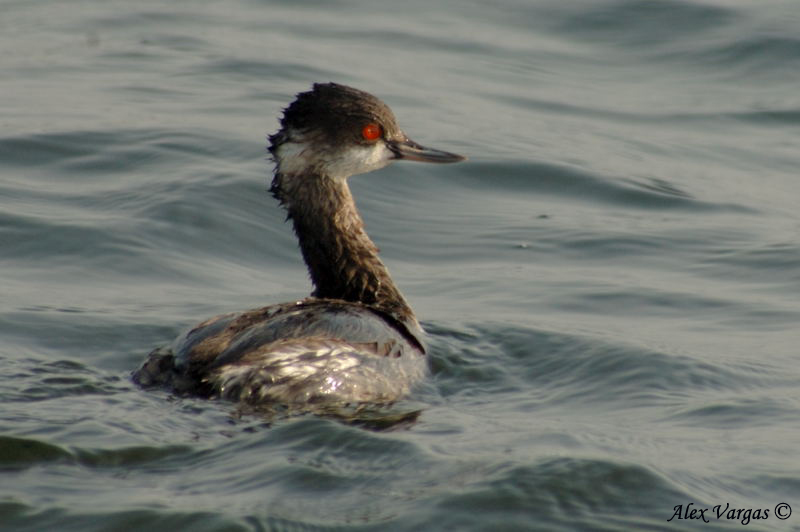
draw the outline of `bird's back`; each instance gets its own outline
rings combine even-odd
[[[389,403],[407,395],[414,384],[423,378],[426,368],[421,333],[415,323],[405,324],[367,305],[337,300],[311,298],[298,302],[275,305],[249,311],[218,316],[200,324],[178,338],[170,351],[154,351],[134,377],[142,385],[166,385],[179,393],[197,394],[253,403],[273,402],[288,405],[299,405],[312,403]]]

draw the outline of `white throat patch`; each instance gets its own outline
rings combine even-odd
[[[311,171],[319,172],[336,179],[344,179],[352,175],[364,173],[379,169],[389,164],[394,158],[393,152],[381,141],[368,145],[353,145],[337,152],[326,149],[322,150],[316,149],[312,142],[298,141],[286,141],[277,148],[275,155],[281,173],[288,174],[301,174]]]

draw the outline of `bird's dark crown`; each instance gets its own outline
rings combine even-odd
[[[286,108],[280,122],[281,128],[276,134],[270,136],[270,145],[269,150],[274,156],[278,147],[285,142],[293,140],[292,135],[299,134],[304,136],[313,135],[316,139],[330,146],[365,142],[361,135],[362,129],[366,124],[375,123],[382,127],[384,138],[389,139],[402,135],[390,108],[378,98],[366,92],[348,86],[332,83],[316,83],[310,91],[299,93],[294,101]]]

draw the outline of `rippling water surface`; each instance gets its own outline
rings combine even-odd
[[[800,209],[800,4],[792,1],[640,0],[457,2],[127,2],[20,0],[3,4],[0,121],[0,530],[631,530],[800,529]],[[390,103],[407,133],[420,143],[469,155],[468,163],[448,166],[400,164],[351,181],[359,207],[392,272],[429,332],[431,378],[398,411],[421,410],[418,420],[379,430],[317,417],[278,419],[237,411],[233,405],[138,390],[128,377],[152,348],[169,343],[184,327],[218,313],[300,298],[311,290],[290,228],[266,188],[272,170],[263,146],[284,105],[313,82],[331,80],[366,89]],[[708,520],[682,520],[691,502]]]

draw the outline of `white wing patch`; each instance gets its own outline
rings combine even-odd
[[[392,402],[408,394],[411,384],[423,378],[426,368],[424,357],[414,354],[403,356],[381,356],[362,347],[325,339],[312,340],[305,338],[298,341],[279,341],[248,354],[236,363],[217,368],[206,379],[224,399],[252,403],[273,401],[288,405],[303,404],[320,400],[348,403],[369,402]]]

